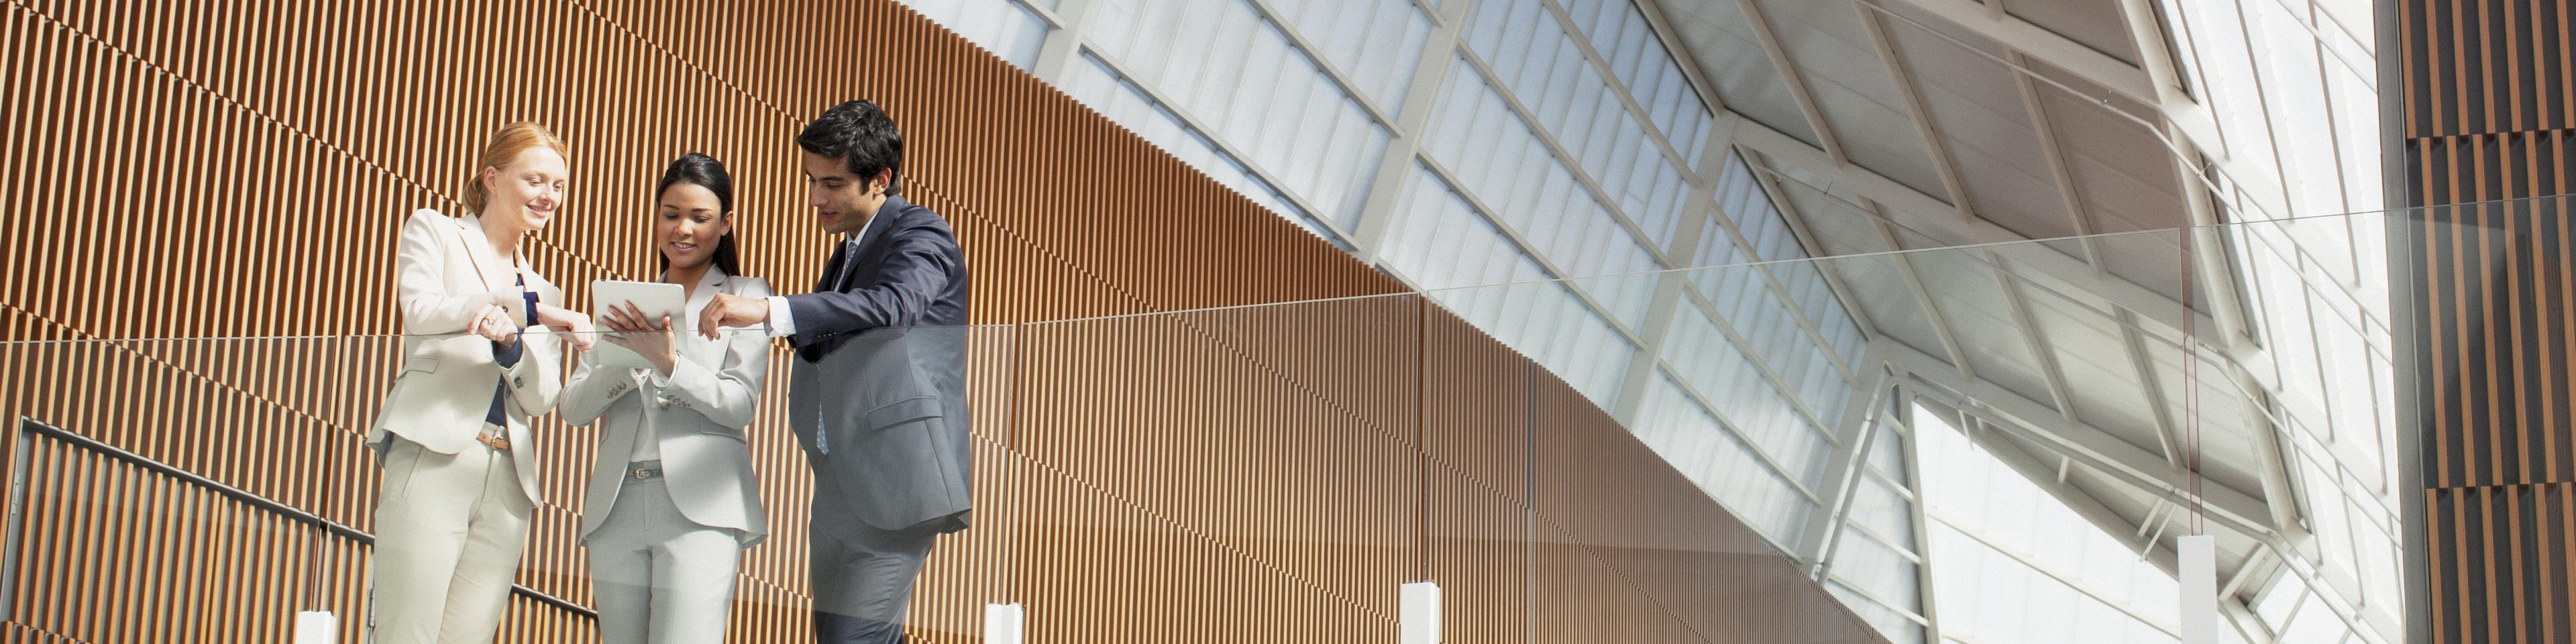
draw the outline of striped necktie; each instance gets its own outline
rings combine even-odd
[[[840,254],[840,260],[837,272],[829,285],[829,290],[837,292],[847,290],[849,286],[849,281],[858,262],[858,240],[850,239],[843,242]]]

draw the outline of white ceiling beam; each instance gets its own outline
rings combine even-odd
[[[1954,365],[1900,343],[1890,342],[1885,353],[1888,363],[1927,387],[1920,393],[1938,399],[1945,396],[1944,389],[1966,398],[1946,401],[1971,414],[1977,411],[1964,406],[1970,400],[2003,417],[1998,425],[2033,443],[2042,445],[2125,484],[2177,504],[2194,505],[2187,473],[2171,469],[2162,457],[2131,445],[2111,432],[2086,423],[2065,421],[2055,410],[2005,387],[1981,379],[1959,376]],[[2266,502],[2253,494],[2204,480],[2200,499],[2215,522],[2250,537],[2265,539],[2281,533]]]
[[[2053,181],[2056,185],[2065,214],[2074,233],[2086,237],[2083,241],[2086,259],[2100,271],[2105,264],[2097,239],[2092,238],[2096,230],[2086,212],[2082,190],[2075,178],[2062,143],[2057,135],[2058,127],[2046,108],[2036,84],[2027,74],[2013,73],[2013,80],[2027,119],[2033,129]],[[2014,51],[2010,56],[2017,63],[2023,55]]]
[[[1565,8],[1553,0],[1541,0],[1540,5],[1543,12],[1557,21],[1560,29],[1575,47],[1593,66],[1596,72],[1623,109],[1632,115],[1646,135],[1647,143],[1654,146],[1688,178],[1697,179],[1689,171],[1688,161],[1678,146],[1681,142],[1672,139],[1673,133],[1665,131],[1652,119],[1651,112],[1641,101],[1651,99],[1640,99],[1615,72],[1605,54],[1595,49],[1590,38]],[[1683,64],[1675,51],[1658,47],[1663,58],[1670,59],[1677,67]],[[1533,117],[1531,124],[1539,122]]]
[[[1694,279],[1717,270],[1752,271],[1759,275],[1771,292],[1777,296],[1776,303],[1782,306],[1813,343],[1820,347],[1830,347],[1822,327],[1824,321],[1810,318],[1802,305],[1789,299],[1790,288],[1779,276],[1778,270],[1788,270],[1790,261],[1808,263],[1822,274],[1834,259],[1817,260],[1811,255],[1793,260],[1769,261],[1759,256],[1749,238],[1733,224],[1730,216],[1714,217],[1703,244],[1731,244],[1747,258],[1747,264],[1731,268],[1711,267],[1694,267],[1689,276]],[[1861,377],[1859,365],[1846,364],[1843,356],[1827,350],[1823,356],[1844,380],[1850,381]],[[1708,301],[1708,311],[1711,316],[1724,317],[1713,301]],[[1785,209],[1781,217],[1787,221]],[[1700,299],[1707,300],[1703,291]]]
[[[2385,633],[2404,631],[2393,611],[2403,611],[2404,607],[2381,603],[2366,608],[2354,605],[2334,589],[2334,585],[2325,579],[2322,571],[2296,553],[2280,553],[2278,560],[2286,565],[2286,570],[2311,590],[2309,599],[2323,602],[2326,609],[2367,644],[2388,644],[2392,639]]]
[[[2007,12],[1991,12],[1986,3],[1975,0],[1860,0],[1859,4],[1889,14],[1901,23],[1920,24],[1908,17],[1896,15],[1881,4],[1888,1],[1899,2],[1963,29],[1972,34],[2026,53],[2129,100],[2149,105],[2159,105],[2158,95],[2146,71],[2091,47]]]
[[[2178,635],[2173,617],[2156,613],[2135,605],[2128,597],[2097,592],[2076,573],[2059,571],[2057,567],[1990,537],[1964,521],[1956,521],[1936,513],[1933,518],[1965,536],[1996,552],[2012,559],[2033,571],[2049,578],[2135,620],[2169,636]]]
[[[1757,40],[1782,78],[1787,89],[1823,145],[1821,152],[1838,164],[1848,163],[1848,158],[1830,125],[1823,116],[1820,106],[1785,50],[1756,0],[1735,0],[1753,31]]]
[[[2156,428],[2159,448],[2169,466],[2177,469],[2182,467],[2179,425],[2174,416],[2174,408],[2159,381],[2155,364],[2150,358],[2143,334],[2127,330],[2122,335],[2123,350],[2147,400]],[[2115,313],[2115,321],[2125,327],[2134,325],[2134,313],[2120,311]]]
[[[1955,165],[1947,143],[1932,118],[1918,85],[1896,51],[1894,42],[1876,12],[1864,7],[1855,7],[1855,11],[1886,70],[1896,85],[1906,109],[1934,164],[1946,191],[1950,194],[1953,207],[1963,219],[1976,220],[1977,215],[1960,174]]]
[[[2190,161],[2182,145],[2195,142],[2215,159],[2225,160],[2227,153],[2213,113],[2172,81],[2173,74],[2158,75],[2153,67],[2156,62],[2171,70],[2170,55],[2150,59],[2150,69],[2132,66],[2068,38],[2008,14],[1998,17],[1977,9],[1984,5],[1974,0],[1861,0],[1864,7],[1953,43],[1964,52],[2000,63],[2031,79],[2094,101],[2106,110],[2143,126],[2160,139],[2178,160]],[[2092,95],[2057,78],[2042,75],[2020,62],[1971,46],[1942,29],[1893,12],[1883,2],[1902,2],[1948,23],[2010,47],[2154,112],[2143,114],[2115,107],[2106,97]],[[2131,24],[2134,39],[2141,30],[2155,36],[2153,45],[2140,43],[2141,52],[2163,51],[2162,40],[2151,21],[2142,26]],[[2270,186],[2269,177],[2255,176],[2249,185]],[[2230,174],[2242,184],[2247,179]],[[2202,181],[2195,175],[2189,181]]]
[[[2132,523],[2099,499],[2079,488],[2056,480],[2057,465],[2050,462],[2064,458],[2054,454],[2034,454],[2012,443],[1986,440],[1977,442],[1986,452],[2101,529],[2110,537],[2167,573],[2172,574],[2178,570],[2178,555],[2174,548],[2146,534],[2140,529],[2159,520],[2159,513],[2152,511],[2138,523]],[[1962,419],[1974,424],[1980,422],[1973,415]],[[1966,432],[1975,441],[1977,432]]]
[[[2004,267],[2002,260],[1990,258],[1990,266],[1997,285],[2004,296],[2010,318],[2020,331],[2019,336],[2033,363],[2040,367],[2042,379],[2057,410],[2066,422],[2080,422],[2073,394],[2070,390],[2057,354],[2033,315],[2019,280],[2014,279]],[[2135,332],[2123,329],[2125,335]]]
[[[1944,573],[1939,566],[1930,564],[1931,546],[1930,518],[1926,507],[1928,503],[1922,483],[1922,467],[1917,429],[1912,420],[1914,409],[1910,403],[1901,413],[1881,414],[1882,431],[1890,429],[1901,431],[1900,442],[1910,503],[1908,507],[1915,551],[1925,557],[1927,563],[1918,569],[1917,587],[1922,613],[1927,619],[1925,642],[1943,642],[1941,616],[1936,595],[1936,577]],[[1884,341],[1873,340],[1873,349]],[[1886,371],[1883,364],[1875,370]]]
[[[1099,0],[1062,0],[1051,13],[1040,7],[1030,7],[1035,11],[1040,11],[1054,27],[1042,40],[1038,56],[1029,71],[1034,76],[1055,87],[1063,87],[1070,67],[1079,56],[1079,50],[1087,32]]]
[[[1719,116],[1732,131],[1734,143],[1802,169],[1834,178],[1837,183],[1868,199],[1908,213],[1920,213],[1925,217],[1942,217],[1953,220],[1964,219],[1951,204],[1833,155],[1759,122],[1729,110]],[[1943,224],[1935,229],[1947,229],[1957,224]],[[1985,241],[2006,241],[2002,239],[1989,239]]]
[[[1393,211],[1415,166],[1415,158],[1432,115],[1448,68],[1455,61],[1461,32],[1474,2],[1470,0],[1450,0],[1446,11],[1425,13],[1436,20],[1418,59],[1390,140],[1383,152],[1349,241],[1362,261],[1373,266],[1381,260],[1388,231],[1398,214]],[[1093,0],[1065,0],[1087,2]]]
[[[1521,126],[1528,129],[1562,168],[1576,179],[1577,186],[1611,215],[1614,220],[1647,248],[1661,267],[1687,266],[1687,261],[1669,256],[1666,248],[1653,242],[1654,238],[1639,222],[1646,213],[1628,213],[1620,205],[1620,201],[1605,189],[1564,141],[1545,127],[1535,108],[1510,88],[1482,55],[1467,46],[1455,48],[1455,56],[1469,68],[1456,73],[1476,73],[1477,82],[1486,84],[1512,113]],[[1440,173],[1464,195],[1469,188],[1444,169]],[[1437,166],[1429,155],[1419,155],[1423,162]],[[1579,43],[1582,39],[1578,34],[1570,34]],[[1506,226],[1498,220],[1496,226]]]
[[[2214,115],[2202,104],[2193,99],[2190,91],[2184,86],[2175,55],[2164,36],[2162,23],[2151,0],[2119,0],[2125,23],[2138,50],[2142,65],[2137,68],[2146,76],[2153,98],[2146,103],[2156,106],[2187,138],[2204,148],[2221,150],[2215,158],[2224,159],[2227,147],[2217,128]]]
[[[1976,374],[1972,363],[1966,359],[1966,349],[1955,333],[1947,315],[1935,300],[1921,278],[1919,268],[1915,266],[1913,254],[1895,253],[1886,256],[1896,264],[1900,278],[1904,280],[1908,292],[1923,311],[1924,319],[1932,325],[1935,334],[1950,362],[1962,377],[1975,378]],[[1890,247],[1896,247],[1896,241],[1883,218],[1872,222],[1872,227]],[[1894,338],[1873,338],[1872,345],[1897,343]]]
[[[1688,52],[1680,33],[1676,30],[1655,0],[1634,0],[1633,4],[1657,36],[1664,43],[1674,62],[1690,83],[1694,94],[1700,97],[1707,108],[1713,112],[1727,108],[1715,92],[1716,85]]]
[[[1986,3],[1975,0],[1860,0],[1862,4],[1887,14],[1899,22],[1933,31],[1937,35],[1948,39],[1952,36],[1906,16],[1898,15],[1884,6],[1884,2],[1900,2],[1980,37],[2025,53],[2126,99],[2151,106],[2160,106],[2159,96],[2146,71],[2085,44],[2009,13],[1986,11]]]
[[[1840,440],[1830,451],[1821,488],[1831,492],[1824,511],[1811,512],[1797,551],[1811,576],[1821,576],[1834,556],[1840,543],[1838,527],[1845,525],[1868,453],[1872,433],[1887,429],[1871,421],[1892,390],[1886,369],[1873,369],[1872,383],[1845,399],[1832,432]],[[1876,360],[1868,359],[1865,364],[1878,364]]]
[[[1962,217],[1947,203],[1857,165],[1831,162],[1820,150],[1752,120],[1727,111],[1720,118],[1729,121],[1737,144],[1761,153],[1767,158],[1819,176],[1880,206],[1875,210],[1854,204],[1855,211],[1883,215],[1883,220],[1950,244],[2004,244],[1991,250],[1997,255],[2027,266],[2030,270],[2013,272],[2018,277],[2060,293],[2089,293],[2177,330],[2194,323],[2217,329],[2216,322],[2201,312],[2191,311],[2179,301],[2117,275],[2102,274],[2087,262],[1982,219]],[[2181,230],[2126,232],[2112,239],[2142,239],[2159,234],[2171,235],[2179,244]],[[1825,215],[1809,212],[1810,217]]]

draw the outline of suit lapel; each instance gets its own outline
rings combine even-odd
[[[480,234],[479,215],[470,214],[459,221],[458,234],[486,291],[498,291],[514,287],[515,268],[513,264],[503,262],[497,255],[497,251],[491,247],[488,237]]]
[[[851,246],[844,242],[836,242],[834,251],[818,278],[813,291],[818,292],[837,291],[836,283],[841,275],[842,266],[849,258]]]
[[[885,248],[890,247],[892,232],[898,228],[897,219],[908,209],[908,204],[897,198],[889,197],[867,224],[863,226],[861,238],[856,246],[844,246],[850,249],[847,261],[859,263],[845,269],[839,282],[831,286],[833,291],[850,291],[863,281],[861,276],[874,268],[880,262]]]
[[[734,282],[720,269],[711,267],[696,286],[683,309],[683,314],[693,321],[711,301],[716,293],[738,294],[731,286]],[[723,336],[716,340],[707,340],[695,333],[677,333],[675,340],[680,343],[677,350],[682,354],[702,364],[721,369],[724,348],[729,346],[730,336]]]

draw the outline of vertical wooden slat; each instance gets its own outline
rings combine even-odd
[[[2379,49],[2399,56],[2403,145],[2392,151],[2409,164],[2410,204],[2424,208],[2405,229],[2422,252],[2409,277],[2422,286],[2410,310],[2423,345],[2418,398],[2427,409],[2415,430],[2425,443],[2427,559],[2433,628],[2437,641],[2552,641],[2576,636],[2576,621],[2561,623],[2572,589],[2564,585],[2576,555],[2576,509],[2567,492],[2576,479],[2576,442],[2567,433],[2576,416],[2576,320],[2576,271],[2564,259],[2575,250],[2563,195],[2576,183],[2566,142],[2576,131],[2576,34],[2570,34],[2570,1],[2404,0],[2396,5],[2397,41]]]

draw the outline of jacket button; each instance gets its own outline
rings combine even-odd
[[[513,388],[525,388],[524,377],[513,377],[512,381],[513,385]]]

